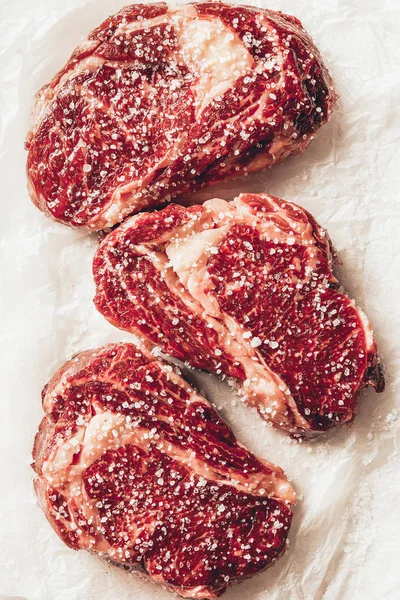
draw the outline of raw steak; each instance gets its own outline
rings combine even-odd
[[[122,566],[136,570],[184,597],[209,599],[219,597],[228,586],[241,581],[264,569],[279,558],[285,548],[292,515],[290,507],[295,498],[293,490],[280,469],[254,456],[238,443],[229,427],[221,420],[208,402],[191,388],[170,366],[157,360],[149,353],[131,344],[116,344],[80,354],[58,371],[43,391],[43,405],[46,413],[36,437],[33,453],[37,496],[49,521],[62,540],[73,549],[85,549],[99,554]]]
[[[331,79],[314,44],[297,19],[278,12],[215,2],[206,2],[178,6],[161,3],[131,5],[106,20],[77,48],[64,68],[37,95],[32,129],[27,138],[28,159],[27,166],[30,196],[37,206],[57,220],[72,226],[99,229],[118,223],[127,215],[206,185],[266,167],[304,149],[317,129],[328,120],[335,98]]]
[[[378,366],[375,341],[367,318],[339,288],[332,271],[333,251],[328,235],[305,210],[293,204],[266,195],[242,194],[231,203],[217,199],[189,208],[173,205],[153,214],[143,214],[132,217],[105,238],[95,256],[93,269],[97,289],[95,303],[99,311],[114,325],[145,338],[164,352],[201,369],[236,378],[243,397],[251,405],[256,406],[262,416],[292,433],[325,430],[337,424],[352,420],[357,411],[357,394],[362,387],[371,384],[379,391],[383,388],[383,379]]]

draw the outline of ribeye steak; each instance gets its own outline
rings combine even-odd
[[[120,222],[125,216],[148,206],[155,206],[178,195],[218,181],[269,166],[305,148],[315,132],[328,118],[335,100],[331,79],[314,44],[297,19],[278,12],[217,2],[205,2],[179,6],[162,3],[131,5],[104,21],[75,51],[65,66],[37,95],[32,128],[27,139],[28,159],[27,164],[29,193],[37,206],[57,220],[73,226],[100,229]]]
[[[291,520],[294,492],[282,471],[264,460],[258,459],[237,442],[231,430],[204,398],[197,393],[168,365],[155,359],[148,351],[129,344],[114,344],[78,355],[57,372],[43,391],[44,417],[35,440],[34,451],[35,487],[39,501],[49,521],[62,540],[73,549],[85,549],[99,554],[122,566],[135,569],[184,597],[209,599],[219,597],[228,586],[241,581],[264,569],[284,552]]]
[[[383,388],[383,379],[378,365],[375,342],[367,318],[339,288],[332,271],[333,251],[328,235],[305,210],[293,204],[266,195],[242,194],[231,203],[216,199],[188,208],[172,204],[158,212],[131,217],[103,240],[95,256],[93,268],[97,289],[95,303],[99,311],[114,325],[145,338],[164,352],[196,367],[234,378],[240,382],[241,393],[247,402],[257,407],[262,416],[292,433],[325,430],[339,423],[352,420],[357,411],[357,394],[362,387],[371,384],[379,390]]]

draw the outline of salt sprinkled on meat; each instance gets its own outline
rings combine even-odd
[[[104,22],[76,49],[68,63],[37,95],[32,127],[27,139],[28,158],[27,165],[29,193],[36,205],[55,219],[72,226],[100,229],[114,225],[130,214],[206,185],[267,167],[306,147],[317,129],[328,120],[336,98],[331,79],[314,44],[297,19],[280,13],[256,8],[231,6],[218,1],[179,6],[159,4],[129,6]]]
[[[115,344],[96,350],[81,353],[57,372],[43,391],[43,406],[46,413],[36,437],[33,451],[36,493],[46,516],[62,540],[73,549],[85,549],[144,574],[185,598],[217,598],[231,585],[237,583],[264,569],[278,559],[285,549],[291,520],[291,505],[296,497],[282,470],[263,460],[259,460],[236,441],[231,430],[218,416],[207,401],[197,393],[168,365],[155,359],[146,349],[129,344]]]
[[[308,213],[296,205],[265,195],[242,194],[231,203],[216,199],[188,208],[172,205],[158,212],[132,217],[104,239],[96,254],[93,265],[96,287],[95,303],[100,312],[113,324],[162,347],[163,352],[199,369],[210,371],[235,381],[242,399],[259,410],[261,416],[293,434],[322,431],[353,419],[358,409],[359,390],[370,383],[380,392],[383,388],[383,378],[379,368],[374,338],[367,318],[338,287],[338,283],[332,273],[333,252],[329,237]],[[127,264],[123,270],[116,268],[121,254],[127,255]],[[179,328],[175,327],[174,314],[180,314]]]

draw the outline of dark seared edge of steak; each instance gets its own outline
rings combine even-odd
[[[56,532],[69,547],[94,552],[118,565],[135,570],[184,597],[209,599],[218,597],[231,585],[247,579],[276,561],[285,550],[292,515],[291,508],[295,495],[282,470],[248,452],[235,438],[232,432],[207,401],[190,387],[171,366],[157,360],[146,350],[131,344],[114,344],[78,355],[57,372],[43,391],[44,417],[35,440],[33,452],[36,493],[43,511]]]
[[[351,421],[357,413],[359,391],[368,384],[382,392],[384,381],[378,362],[376,345],[368,319],[341,290],[332,272],[333,251],[328,235],[305,210],[293,204],[267,195],[242,194],[231,203],[216,199],[188,208],[171,204],[159,212],[138,215],[129,219],[102,241],[95,255],[93,269],[96,286],[95,306],[112,323],[143,338],[164,352],[201,369],[235,379],[239,392],[247,403],[257,408],[263,417],[293,434],[324,431],[338,424]]]
[[[28,188],[34,203],[51,217],[68,225],[99,230],[120,222],[125,216],[210,184],[267,167],[306,147],[319,127],[328,120],[336,99],[331,79],[316,47],[297,19],[278,12],[251,7],[227,5],[221,2],[206,2],[175,6],[162,3],[131,5],[104,21],[75,51],[63,69],[37,94],[32,126],[26,141]]]

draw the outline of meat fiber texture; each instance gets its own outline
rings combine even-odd
[[[137,335],[155,348],[192,366],[233,379],[245,403],[256,407],[263,419],[293,434],[324,431],[338,424],[351,421],[358,412],[357,398],[361,389],[370,384],[380,391],[384,390],[384,380],[378,361],[376,345],[368,319],[343,292],[337,290],[339,283],[332,273],[333,249],[328,233],[303,209],[289,202],[264,194],[241,194],[230,203],[218,198],[187,208],[172,204],[160,211],[133,216],[105,238],[95,255],[93,269],[96,286],[95,304],[100,312],[114,325]]]
[[[332,81],[316,47],[297,19],[277,12],[213,1],[179,6],[162,3],[145,5],[132,4],[99,25],[73,53],[69,61],[37,95],[32,118],[32,128],[26,141],[28,184],[31,198],[38,207],[54,218],[69,225],[99,230],[120,222],[125,216],[147,207],[152,207],[200,187],[270,166],[305,148],[321,125],[328,120],[336,99]]]
[[[218,378],[198,372],[184,373],[215,405],[236,436],[251,452],[285,469],[298,493],[287,551],[274,567],[225,592],[225,600],[381,600],[399,600],[398,541],[400,537],[400,485],[398,400],[400,396],[399,230],[400,224],[398,204],[400,145],[398,100],[400,89],[398,27],[400,8],[397,1],[353,0],[273,0],[258,5],[296,15],[312,36],[334,78],[340,98],[339,107],[302,155],[286,159],[281,166],[199,192],[202,200],[216,197],[232,199],[241,192],[266,192],[303,206],[329,231],[338,254],[335,275],[370,320],[386,372],[387,390],[378,396],[371,388],[363,392],[360,412],[350,429],[342,425],[312,441],[299,443],[267,426],[255,411],[248,409]],[[39,399],[43,386],[70,356],[112,342],[130,341],[133,336],[110,325],[93,307],[94,287],[90,272],[98,237],[52,222],[33,206],[26,193],[24,142],[34,95],[65,64],[71,52],[101,21],[124,6],[115,0],[35,0],[11,0],[2,3],[0,78],[2,82],[0,160],[2,193],[1,244],[1,407],[0,598],[43,600],[171,600],[171,594],[86,552],[73,552],[58,539],[38,507],[32,487],[31,452],[34,432],[43,415]]]
[[[61,368],[45,387],[42,393],[45,416],[40,425],[33,451],[36,492],[44,513],[62,540],[73,549],[86,549],[145,576],[183,597],[209,600],[221,596],[229,586],[247,579],[275,562],[285,552],[292,516],[291,507],[296,495],[281,469],[264,460],[258,459],[237,442],[231,431],[205,399],[193,390],[171,365],[159,361],[145,348],[130,344],[112,344],[100,349],[82,352]]]

